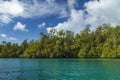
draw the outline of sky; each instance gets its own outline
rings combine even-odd
[[[0,0],[0,41],[5,41],[9,42],[20,43],[24,40],[28,40],[29,41],[33,39],[36,40],[40,38],[39,34],[41,33],[39,32],[49,33],[50,30],[54,28],[55,29],[58,31],[62,30],[61,29],[65,30],[69,30],[74,32],[75,33],[79,33],[79,32],[87,27],[88,27],[92,30],[94,30],[100,25],[105,24],[103,23],[114,25],[112,26],[120,25],[120,5],[120,0]]]

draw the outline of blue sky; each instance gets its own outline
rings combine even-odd
[[[54,28],[58,31],[62,29],[66,30],[70,30],[76,33],[78,33],[89,25],[90,29],[92,30],[96,29],[99,25],[101,25],[105,23],[113,25],[120,25],[120,15],[119,17],[120,11],[120,4],[119,6],[120,0],[0,0],[0,41],[7,41],[20,43],[24,40],[26,39],[29,41],[33,39],[35,40],[39,39],[39,33],[41,32],[48,33],[50,29]]]

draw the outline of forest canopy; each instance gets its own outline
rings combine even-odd
[[[4,41],[0,41],[2,42],[0,45],[0,58],[120,58],[120,26],[114,26],[114,27],[110,25],[105,24],[100,26],[95,30],[92,30],[92,31],[88,28],[85,29],[79,33],[75,34],[71,31],[63,31],[65,30],[58,31],[54,29],[51,30],[49,34],[41,33],[40,34],[40,39],[38,40],[32,40],[29,42],[26,40],[25,40],[20,44],[22,45],[18,45],[18,43],[13,43]]]

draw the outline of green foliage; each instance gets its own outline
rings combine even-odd
[[[120,26],[112,27],[111,25],[107,25],[105,24],[103,25],[98,27],[96,30],[92,31],[88,28],[85,29],[79,33],[76,34],[76,36],[73,32],[69,31],[63,31],[65,30],[58,31],[54,29],[51,30],[49,34],[40,33],[40,39],[35,41],[33,40],[28,43],[27,40],[24,40],[21,45],[15,44],[9,43],[11,42],[2,41],[2,43],[0,45],[0,57],[3,58],[8,58],[12,57],[17,58],[17,57],[32,58],[78,58],[76,57],[81,58],[120,58]]]

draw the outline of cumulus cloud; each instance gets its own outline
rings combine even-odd
[[[22,13],[23,11],[23,6],[16,0],[11,0],[10,2],[8,1],[4,1],[2,0],[0,4],[1,9],[0,7],[0,13],[7,14],[14,16],[16,16]]]
[[[28,29],[26,29],[26,25],[21,23],[22,22],[16,22],[18,23],[14,26],[13,30],[17,30],[24,31],[28,31]]]
[[[39,23],[38,28],[40,28],[45,27],[46,23],[44,22],[40,24]]]
[[[18,0],[14,0],[8,1],[1,0],[0,3],[0,19],[1,21],[0,22],[5,23],[10,23],[8,22],[12,21],[13,18],[18,16],[23,13],[24,9],[24,8],[20,3]]]
[[[38,0],[40,1],[36,0],[32,0],[28,1],[29,0],[25,1],[27,0],[9,0],[11,1],[7,0],[1,0],[0,3],[0,22],[4,23],[8,23],[12,21],[13,19],[17,17],[28,18],[41,17],[45,17],[51,15],[57,15],[63,17],[64,17],[68,16],[68,12],[66,10],[66,5],[57,3],[55,0],[44,0],[46,1]]]
[[[74,9],[74,5],[78,4],[75,2],[78,0],[67,0],[67,4],[68,2],[69,9]]]
[[[78,31],[85,29],[89,24],[90,29],[92,30],[96,29],[99,25],[105,24],[103,23],[114,25],[114,26],[116,25],[120,25],[120,14],[119,16],[120,12],[120,7],[119,3],[120,5],[120,0],[95,0],[89,1],[84,4],[84,8],[86,9],[77,10],[74,8],[74,4],[76,4],[75,2],[77,1],[73,0],[70,3],[70,0],[68,0],[68,4],[70,8],[71,11],[70,16],[67,21],[63,22],[64,23],[59,23],[55,26],[50,27],[46,30],[48,30],[48,33],[50,29],[54,28],[58,30],[64,29],[65,30],[70,30],[76,33],[80,32]]]
[[[8,37],[10,38],[6,38],[11,41],[16,41],[18,39],[14,37]]]
[[[75,32],[79,32],[79,31],[84,29],[83,25],[85,25],[84,22],[84,18],[83,20],[84,16],[84,12],[80,10],[76,11],[78,10],[72,10],[71,13],[71,17],[66,21],[62,23],[58,23],[57,26],[53,27],[50,27],[46,30],[48,30],[48,32],[53,28],[59,31],[59,30],[63,29],[64,30],[69,30]]]
[[[10,37],[5,34],[1,33],[3,34],[0,34],[0,37],[7,41],[17,41],[17,38],[13,37]]]
[[[5,34],[0,34],[1,37],[6,38],[8,36]]]
[[[76,33],[80,31],[81,30],[85,29],[88,24],[91,30],[97,29],[96,28],[96,27],[105,23],[113,25],[120,25],[120,15],[119,17],[120,11],[120,0],[90,0],[84,4],[84,9],[75,9],[75,5],[76,5],[78,0],[66,0],[67,4],[66,3],[62,3],[62,4],[56,2],[56,0],[0,0],[0,24],[3,23],[8,23],[12,21],[13,21],[13,19],[18,17],[25,18],[34,18],[45,17],[53,15],[56,15],[61,18],[66,17],[68,17],[68,20],[61,23],[59,23],[55,26],[52,26],[46,29],[49,31],[52,28],[54,28],[58,30],[64,29],[65,30],[70,30],[76,32]],[[14,27],[14,30],[28,31],[28,30],[24,28],[27,26],[21,23],[18,23],[19,26],[23,26],[21,27]],[[41,26],[43,25],[39,25],[39,27]]]
[[[85,21],[86,21],[86,23],[91,25],[91,29],[95,29],[97,26],[105,23],[113,25],[120,25],[119,21],[120,23],[120,18],[119,13],[120,15],[120,8],[119,10],[120,6],[119,3],[120,5],[120,0],[115,0],[117,1],[111,0],[102,0],[96,1],[98,0],[94,1],[90,1],[86,3],[85,4],[86,9],[85,10],[88,14],[85,16],[87,17]]]

